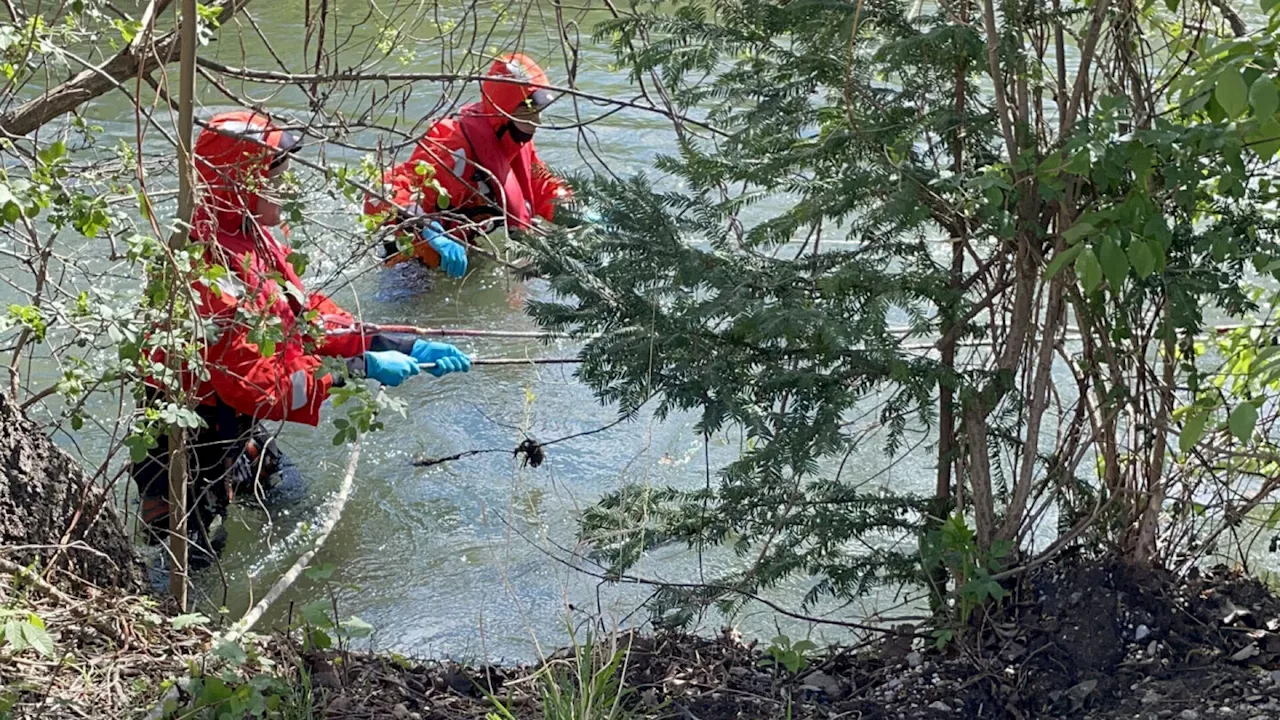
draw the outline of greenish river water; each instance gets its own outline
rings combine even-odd
[[[702,443],[690,416],[673,416],[659,422],[646,415],[605,432],[554,446],[542,468],[524,468],[508,454],[486,454],[419,470],[413,458],[518,445],[522,429],[543,440],[599,428],[616,417],[573,378],[572,366],[485,367],[440,379],[422,376],[390,392],[408,403],[407,417],[387,416],[388,430],[365,437],[353,497],[316,563],[334,567],[333,577],[321,584],[304,577],[269,612],[262,625],[282,624],[294,606],[333,591],[341,615],[357,615],[376,628],[373,644],[405,653],[525,659],[564,639],[565,619],[599,613],[606,624],[637,621],[631,614],[651,591],[639,586],[607,586],[556,561],[576,550],[576,515],[603,493],[630,482],[696,487],[706,482]],[[456,282],[407,265],[384,271],[370,255],[350,263],[358,210],[352,202],[317,191],[307,198],[311,221],[293,230],[307,240],[315,261],[308,273],[311,288],[332,288],[338,301],[368,321],[490,329],[534,329],[521,310],[521,301],[546,295],[542,282],[517,286],[490,265]],[[234,510],[222,570],[205,571],[196,584],[208,608],[225,606],[232,619],[243,613],[295,559],[305,542],[303,528],[317,521],[340,481],[350,448],[333,446],[332,407],[319,429],[284,426],[281,443],[306,476],[305,497],[272,515],[245,506]],[[675,149],[670,123],[655,114],[623,109],[585,129],[599,159],[586,152],[578,130],[542,130],[536,140],[543,159],[557,168],[580,169],[588,162],[621,175],[651,170],[655,156]],[[519,46],[544,64],[553,82],[564,84],[567,72],[553,4],[511,7],[502,21],[487,4],[475,14],[459,3],[400,6],[483,36],[474,47],[482,55]],[[891,465],[870,441],[848,461],[847,476],[903,491],[931,492],[935,476],[928,443]],[[304,0],[252,2],[248,8],[290,71],[309,72],[315,44],[304,59]],[[608,13],[562,9],[581,28],[576,81],[580,90],[628,100],[637,94],[624,73],[610,68],[612,53],[591,43],[588,29]],[[360,65],[381,24],[369,9],[394,5],[334,0],[328,48],[338,47],[336,68]],[[465,62],[467,39],[446,43],[437,38],[433,19],[412,31],[423,40],[397,42],[396,49],[413,54],[410,62],[382,61],[385,70],[445,72]],[[476,89],[422,82],[396,95],[396,105],[380,121],[408,131],[425,115],[475,96]],[[229,65],[280,70],[276,60],[245,21],[235,19],[203,53]],[[117,93],[91,103],[85,115],[105,128],[110,143],[135,141],[134,106]],[[483,356],[549,356],[573,354],[572,345],[516,340],[457,340],[460,347]],[[307,99],[297,87],[229,82],[228,87],[296,118],[308,118]],[[678,582],[698,578],[698,555],[683,548],[672,548],[645,559],[640,574]],[[353,119],[367,106],[370,90],[385,97],[387,84],[371,83],[327,104]],[[779,618],[755,606],[735,620],[744,633],[769,636]],[[352,165],[365,153],[331,146],[303,150],[310,159]],[[711,472],[736,456],[737,435],[712,438]],[[838,615],[856,619],[899,598],[889,589]],[[708,578],[742,560],[729,553],[707,552],[702,559]],[[233,106],[202,79],[202,117]],[[794,607],[810,583],[798,578],[769,595]],[[563,99],[543,120],[563,125],[574,121],[573,107]],[[356,143],[401,142],[392,133],[361,132]],[[144,147],[160,157],[173,152],[152,132]],[[87,432],[75,438],[89,457],[102,436]],[[581,105],[583,117],[604,115],[606,108]],[[722,619],[708,617],[702,629],[716,631]]]

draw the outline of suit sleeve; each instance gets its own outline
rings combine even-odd
[[[467,142],[456,120],[446,119],[434,124],[417,144],[409,160],[394,167],[383,175],[383,192],[401,208],[408,207],[416,202],[425,214],[450,209],[457,209],[476,203],[479,196],[463,179],[471,160],[468,155]],[[365,204],[366,215],[387,214],[389,220],[394,222],[394,208],[380,198],[368,195]]]
[[[533,154],[532,182],[534,195],[532,206],[535,214],[549,221],[554,221],[554,212],[557,205],[566,201],[572,197],[572,191],[564,180],[552,173],[537,155],[536,149]]]
[[[320,293],[313,293],[309,299],[309,310],[318,311],[326,334],[314,349],[315,354],[324,357],[350,358],[359,356],[370,349],[371,336],[363,332],[360,326],[349,313],[342,309],[328,297]]]

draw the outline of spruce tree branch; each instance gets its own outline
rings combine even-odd
[[[846,628],[881,634],[897,634],[897,629],[807,615],[787,609],[777,603],[742,588],[713,583],[689,583],[671,582],[625,573],[613,573],[588,569],[577,562],[563,557],[546,549],[504,518],[503,522],[523,539],[542,552],[550,559],[572,570],[608,583],[642,585],[659,588],[683,590],[707,590],[740,596],[757,602],[784,616],[812,623]],[[576,558],[582,556],[552,542],[557,549]]]

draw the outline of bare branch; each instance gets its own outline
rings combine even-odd
[[[179,30],[173,30],[160,37],[151,47],[131,45],[101,65],[82,71],[69,80],[42,93],[37,97],[24,103],[0,116],[0,134],[12,137],[27,135],[54,119],[70,112],[80,105],[102,95],[115,88],[126,79],[151,72],[161,65],[179,59]],[[251,0],[223,0],[212,5],[223,8],[223,17],[229,17],[247,4]]]

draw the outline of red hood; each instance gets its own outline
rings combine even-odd
[[[511,114],[526,102],[542,100],[538,105],[543,105],[549,98],[545,89],[548,83],[546,74],[535,61],[521,53],[513,53],[500,57],[494,61],[487,74],[491,77],[509,78],[530,84],[485,80],[481,82],[481,95],[480,108],[495,131],[507,123]]]
[[[215,115],[200,133],[194,148],[196,170],[199,177],[197,205],[193,222],[193,237],[208,242],[216,240],[218,232],[237,233],[243,229],[246,219],[252,219],[257,197],[257,190],[266,179],[272,161],[280,152],[294,149],[296,141],[291,134],[275,127],[266,116],[250,111],[235,111]]]

